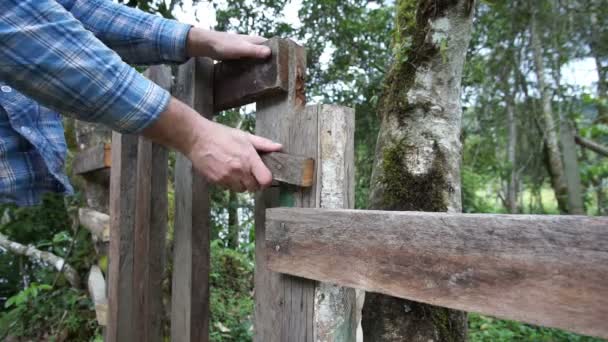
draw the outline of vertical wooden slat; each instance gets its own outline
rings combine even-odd
[[[210,251],[209,184],[194,170],[190,161],[184,156],[178,153],[176,158],[175,175],[175,223],[172,292],[171,337],[172,342],[191,341],[208,341],[209,329],[209,285]],[[198,58],[180,66],[176,81],[175,96],[193,107],[204,116],[211,117],[213,112],[213,62],[209,59]]]
[[[344,107],[332,105],[309,106],[307,110],[316,111],[318,116],[318,136],[316,207],[323,208],[345,209],[354,208],[354,110]],[[325,283],[318,283],[315,288],[314,313],[314,320],[315,342],[340,342],[355,341],[357,327],[360,317],[355,289],[341,287]]]
[[[265,246],[265,208],[280,206],[342,208],[352,207],[354,202],[353,148],[354,144],[354,116],[352,110],[335,106],[313,106],[305,108],[304,82],[305,62],[305,53],[303,48],[290,41],[281,41],[279,48],[283,47],[289,50],[288,58],[284,62],[289,63],[288,93],[257,101],[256,133],[282,143],[286,153],[311,156],[317,160],[316,180],[310,189],[286,185],[257,195],[255,215],[256,219],[255,338],[255,342],[271,342],[354,341],[357,321],[355,291],[326,284],[319,284],[310,280],[270,272],[266,266],[266,254],[272,246]]]
[[[112,138],[112,166],[110,181],[110,241],[108,287],[109,295],[109,311],[108,324],[106,332],[106,340],[111,342],[134,341],[133,274],[133,262],[135,222],[136,185],[135,181],[137,168],[137,152],[138,138],[134,135],[125,135],[114,132]]]
[[[167,149],[140,136],[138,148],[136,213],[135,224],[134,259],[135,336],[137,341],[162,341],[163,306],[162,299],[162,282],[164,266],[164,257],[168,212],[167,186],[168,166],[168,153]],[[170,91],[172,78],[170,66],[155,66],[148,69],[145,74],[150,79],[164,88]]]
[[[314,282],[270,272],[266,267],[265,254],[265,208],[278,206],[282,201],[284,206],[299,204],[307,206],[313,193],[311,189],[291,188],[286,187],[281,189],[271,189],[257,195],[255,213],[256,237],[255,304],[255,342],[313,341],[308,329],[299,329],[298,325],[307,325],[312,318],[306,315],[306,304],[313,301]],[[256,117],[256,133],[284,144],[284,152],[313,156],[316,152],[316,138],[312,138],[312,144],[292,144],[296,141],[291,139],[291,134],[298,134],[295,121],[303,112],[305,101],[304,92],[305,53],[303,48],[292,42],[282,40],[275,48],[274,55],[279,53],[276,49],[283,49],[287,58],[281,63],[288,63],[288,93],[258,101]],[[300,149],[313,145],[313,150],[304,151]]]

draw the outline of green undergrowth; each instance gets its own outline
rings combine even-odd
[[[472,342],[536,342],[601,342],[606,340],[576,334],[557,329],[540,327],[513,321],[503,320],[473,313],[471,313],[468,320],[469,328],[469,341]]]

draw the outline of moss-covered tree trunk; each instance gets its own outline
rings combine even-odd
[[[460,166],[461,152],[460,134],[461,130],[461,84],[462,70],[470,38],[474,8],[474,0],[398,0],[394,44],[394,62],[385,79],[385,88],[379,106],[381,121],[371,185],[370,204],[372,209],[448,212],[461,212]],[[362,323],[365,341],[461,341],[466,339],[466,314],[454,311],[372,293],[368,293],[365,300]]]

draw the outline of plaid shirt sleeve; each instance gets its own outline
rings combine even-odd
[[[143,65],[166,63],[180,63],[187,61],[186,46],[187,36],[191,26],[146,13],[142,11],[116,3],[110,0],[56,0],[64,7],[91,32],[106,45],[115,51],[128,63]]]
[[[0,79],[31,98],[46,106],[61,112],[72,115],[81,120],[102,123],[122,133],[137,133],[152,123],[167,106],[170,96],[167,92],[145,78],[127,64],[113,51],[107,47],[90,31],[58,2],[54,0],[1,0],[0,5]],[[170,42],[165,44],[158,44],[158,49],[164,49],[174,43]],[[74,2],[72,9],[76,7]]]

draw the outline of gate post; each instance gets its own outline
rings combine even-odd
[[[277,48],[289,51],[286,60],[281,61],[288,70],[288,85],[286,93],[258,100],[256,118],[256,134],[272,139],[283,144],[285,153],[308,156],[316,160],[315,180],[311,188],[301,188],[283,184],[257,194],[255,214],[256,234],[255,309],[255,342],[281,342],[354,341],[357,322],[355,291],[309,280],[272,272],[267,267],[266,255],[274,246],[266,246],[265,235],[265,209],[278,206],[342,208],[352,208],[354,201],[354,166],[353,162],[354,140],[354,114],[352,110],[336,106],[315,106],[305,107],[305,49],[289,40],[280,40]]]

